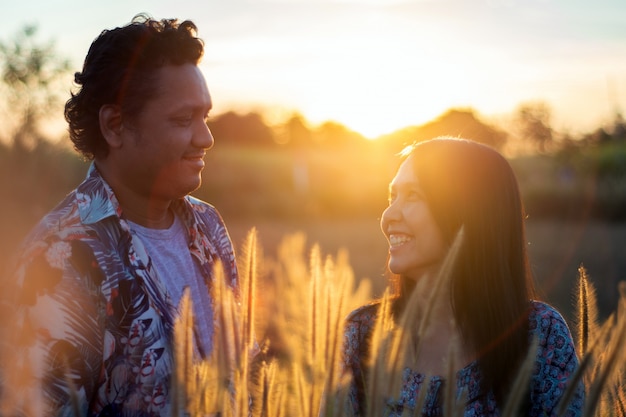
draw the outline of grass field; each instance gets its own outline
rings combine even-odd
[[[561,310],[568,318],[572,317],[572,293],[578,274],[578,267],[583,263],[597,289],[600,317],[605,317],[616,308],[618,297],[616,290],[618,282],[626,279],[626,224],[594,221],[574,222],[551,219],[547,220],[527,220],[527,233],[530,261],[540,295]],[[381,232],[376,218],[366,218],[342,220],[336,219],[301,221],[257,220],[230,218],[224,215],[235,246],[240,247],[249,229],[256,226],[258,233],[259,241],[267,256],[276,256],[276,247],[284,236],[302,231],[306,236],[308,246],[319,244],[323,254],[335,256],[340,248],[347,248],[350,263],[357,279],[371,279],[375,295],[381,295],[386,283],[384,276],[387,252],[387,243]]]
[[[293,179],[294,155],[286,150],[228,147],[216,147],[207,156],[208,168],[197,196],[215,205],[226,221],[236,247],[240,246],[249,228],[257,227],[261,245],[268,255],[275,255],[278,242],[286,235],[300,231],[305,233],[309,246],[319,242],[322,253],[334,255],[340,247],[346,248],[357,279],[370,279],[376,295],[380,295],[385,285],[384,275],[387,245],[378,227],[378,217],[386,203],[385,190],[397,167],[397,156],[374,148],[358,152],[358,159],[355,150],[308,150],[304,155],[309,167],[309,187],[299,191]],[[604,198],[616,202],[603,209],[623,213],[619,196],[626,193],[625,181],[618,176],[609,181],[595,178],[593,173],[607,171],[606,165],[620,167],[626,149],[603,147],[575,153],[568,158],[534,155],[513,160],[525,204],[531,214],[527,226],[532,267],[540,289],[546,299],[567,313],[571,308],[571,293],[579,264],[584,264],[597,288],[600,312],[603,316],[614,310],[617,300],[616,283],[626,278],[626,223],[590,220],[592,202]],[[4,196],[0,204],[0,273],[6,269],[9,257],[29,228],[62,199],[64,195],[82,180],[88,165],[69,150],[44,143],[37,150],[24,154],[6,149],[0,153],[0,195]],[[563,176],[563,167],[569,167],[571,176]]]
[[[176,325],[176,381],[172,390],[177,403],[191,414],[176,415],[219,415],[226,417],[250,415],[255,417],[284,416],[333,417],[346,416],[340,406],[345,399],[346,381],[337,370],[344,318],[351,309],[366,302],[369,292],[355,291],[359,280],[372,280],[373,296],[380,296],[385,283],[382,277],[386,255],[386,243],[379,231],[377,219],[321,220],[306,222],[244,220],[225,217],[238,252],[242,289],[241,302],[235,301],[231,292],[223,290],[223,278],[216,276],[213,296],[216,303],[216,348],[208,360],[197,363],[190,360],[192,327],[187,297],[181,305],[182,314]],[[545,298],[557,306],[572,320],[578,264],[585,261],[595,282],[599,302],[609,312],[618,312],[616,318],[582,327],[592,330],[583,344],[579,326],[571,325],[579,346],[589,346],[579,354],[585,359],[577,376],[587,381],[588,402],[584,417],[625,416],[626,392],[623,383],[626,333],[625,298],[617,309],[618,286],[611,284],[621,279],[626,226],[602,223],[571,223],[552,221],[529,221],[528,228],[532,263]],[[395,368],[381,374],[368,395],[375,406],[390,394],[401,377]],[[404,350],[400,346],[389,355],[381,353],[375,363],[376,368],[387,366],[388,357],[394,363],[404,363]],[[403,334],[391,329],[377,344],[379,350],[395,346],[395,337]],[[522,396],[512,394],[502,416],[514,417],[515,399]],[[446,417],[459,417],[457,404],[445,403]],[[261,342],[262,355],[251,357],[255,339]],[[531,367],[520,370],[520,385]],[[253,226],[258,230],[252,242],[249,231]],[[354,269],[356,282],[347,273],[347,268]],[[368,417],[380,414],[373,405]],[[340,248],[346,249],[349,259],[339,254]],[[521,384],[513,393],[526,393]],[[595,305],[595,296],[591,302],[583,305]],[[616,300],[602,302],[602,297]],[[263,280],[268,275],[273,281]],[[319,250],[312,248],[317,242]]]
[[[247,364],[248,345],[243,345],[231,350],[242,354],[231,359],[216,356],[212,362],[198,366],[186,365],[179,368],[181,397],[209,402],[209,396],[221,395],[231,407],[228,387],[237,386],[237,406],[230,411],[224,404],[224,417],[246,415],[242,411],[247,405],[249,383],[254,397],[268,398],[263,413],[255,411],[252,415],[275,416],[297,415],[310,416],[336,416],[336,410],[316,411],[328,405],[323,394],[327,386],[335,387],[340,398],[342,389],[336,374],[332,374],[333,362],[337,360],[338,339],[347,311],[366,300],[354,291],[359,282],[367,281],[373,290],[369,296],[381,297],[386,284],[384,275],[387,252],[387,244],[380,230],[377,216],[360,214],[348,219],[344,216],[258,217],[248,217],[216,204],[225,220],[238,253],[243,278],[248,260],[243,249],[248,232],[254,227],[258,232],[258,242],[265,258],[260,264],[273,269],[272,281],[265,281],[259,276],[253,310],[235,314],[225,310],[227,317],[241,316],[241,323],[228,323],[242,334],[253,320],[259,340],[271,340],[270,353],[280,358],[287,358],[285,362],[268,361],[259,370]],[[584,264],[595,288],[601,320],[616,311],[619,298],[618,283],[626,278],[626,223],[612,223],[595,220],[563,220],[552,218],[535,219],[531,216],[527,223],[530,260],[541,297],[558,308],[575,330],[574,296],[580,264]],[[2,205],[0,248],[0,270],[4,269],[9,255],[26,232],[49,208],[8,199]],[[623,368],[613,365],[623,363],[626,320],[623,313],[613,327],[616,337],[598,342],[602,348],[621,353],[610,360],[602,357],[589,361],[591,380],[606,381],[595,377],[595,367],[600,366],[605,375],[613,375],[607,370]],[[325,287],[333,278],[343,276],[339,267],[337,272],[328,271],[322,261],[327,255],[337,260],[340,249],[346,249],[348,266],[353,270],[356,279],[352,291]],[[626,391],[618,382],[609,389],[597,384],[599,390],[603,390],[603,403],[626,404]],[[280,246],[284,239],[299,233],[306,239],[306,250],[298,251],[298,238]],[[227,376],[227,389],[215,391],[215,376]],[[188,403],[189,409],[210,410],[203,404]],[[220,302],[226,310],[239,305],[225,299]],[[607,416],[603,407],[595,413],[584,416]],[[283,410],[298,410],[297,414],[276,413],[281,406]],[[321,300],[319,310],[312,309],[310,304],[317,299]],[[276,273],[276,263],[283,265],[286,274]],[[315,270],[307,272],[306,262],[317,265]],[[313,323],[336,323],[317,329]],[[319,257],[310,249],[319,244]],[[331,299],[320,298],[324,295],[330,297],[334,294],[345,294]],[[316,282],[319,287],[311,286],[309,282]],[[176,343],[184,348],[189,343]],[[223,370],[223,363],[231,364]],[[294,249],[285,252],[285,246]],[[231,352],[228,348],[218,352]],[[210,400],[220,402],[217,397]]]
[[[337,246],[337,236],[358,230],[360,239],[350,240],[357,248],[372,237],[371,221],[366,229],[359,221],[335,223],[326,221],[306,224],[257,223],[257,232],[241,236],[248,227],[243,223],[231,222],[233,238],[240,247],[239,262],[241,270],[241,302],[236,302],[229,291],[224,292],[219,275],[214,290],[217,322],[216,348],[208,360],[196,364],[189,360],[192,329],[187,306],[176,325],[177,375],[174,391],[181,404],[190,415],[250,416],[261,417],[298,415],[312,417],[344,417],[352,415],[344,406],[348,381],[339,369],[340,348],[345,315],[356,305],[362,305],[370,295],[346,273],[347,262],[342,252],[334,257],[320,252],[325,235],[329,246]],[[611,320],[596,321],[596,296],[583,269],[572,281],[571,303],[576,305],[577,324],[571,326],[580,365],[565,388],[556,415],[562,415],[581,379],[585,382],[586,396],[582,417],[626,416],[626,390],[623,377],[626,349],[626,301],[624,284],[616,288],[622,294]],[[367,417],[386,415],[386,401],[398,394],[403,369],[411,364],[412,356],[407,356],[407,334],[429,326],[429,302],[421,319],[411,308],[398,325],[385,308],[389,299],[383,295],[381,311],[371,338],[370,374],[366,386]],[[558,242],[560,260],[556,271],[566,271],[569,260],[583,244],[597,238],[606,242],[607,231],[617,231],[604,225],[588,224],[577,227],[553,223],[528,225],[532,236],[537,229],[548,234],[536,237],[548,245],[552,237],[568,239],[569,245]],[[527,392],[527,385],[535,365],[535,350],[531,347],[501,408],[503,417],[516,417]],[[464,415],[465,405],[463,397],[456,398],[453,390],[443,388],[443,416],[456,417]],[[259,253],[258,245],[267,245],[276,237],[280,241],[275,259]],[[564,280],[544,282],[542,286],[547,293],[555,294],[557,286],[568,285]],[[419,415],[425,395],[418,395],[413,412],[405,408],[403,416]],[[314,241],[303,244],[306,229],[319,238],[321,247],[309,249]],[[261,354],[254,359],[249,354],[256,340],[262,341]],[[452,364],[445,375],[453,379],[455,368]],[[445,282],[445,271],[436,282]]]
[[[600,315],[604,317],[615,309],[618,297],[616,290],[618,281],[626,280],[626,223],[613,223],[594,220],[573,222],[551,218],[535,220],[531,218],[527,222],[527,232],[531,265],[541,295],[561,310],[567,317],[571,317],[572,301],[571,295],[580,263],[585,266],[597,290]],[[285,236],[299,232],[305,233],[309,248],[318,243],[323,255],[335,256],[341,247],[348,251],[349,261],[357,279],[370,279],[375,295],[381,295],[386,283],[384,276],[387,252],[387,244],[379,228],[378,218],[362,216],[354,218],[298,219],[247,218],[221,211],[236,249],[240,247],[248,231],[253,227],[257,227],[260,245],[268,256],[275,257],[278,244]],[[0,271],[8,268],[10,255],[17,248],[17,243],[42,213],[34,213],[14,205],[4,203],[5,212],[1,220],[3,233],[0,237]]]

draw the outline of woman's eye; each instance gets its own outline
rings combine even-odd
[[[410,191],[407,195],[407,199],[411,201],[415,201],[423,199],[422,198],[422,194],[416,191]]]

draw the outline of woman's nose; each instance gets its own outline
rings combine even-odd
[[[381,225],[383,228],[391,222],[395,221],[399,219],[399,210],[397,202],[391,202],[388,206],[383,212],[381,218]]]

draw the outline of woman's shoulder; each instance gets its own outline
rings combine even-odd
[[[546,302],[537,300],[533,300],[531,303],[532,306],[530,314],[531,322],[533,321],[550,320],[565,321],[561,313],[554,307]]]
[[[373,322],[376,318],[379,309],[381,304],[381,300],[377,300],[361,306],[357,308],[348,314],[346,321],[348,325],[353,324],[358,324],[369,323]]]
[[[559,335],[568,339],[570,339],[571,335],[568,324],[562,314],[554,307],[546,302],[538,301],[532,301],[532,309],[530,315],[530,330],[532,334],[546,335],[550,335],[554,336]]]
[[[367,357],[369,342],[376,320],[381,303],[380,301],[373,301],[354,310],[347,316],[344,331],[344,359],[347,364],[351,364],[355,366],[363,361]]]

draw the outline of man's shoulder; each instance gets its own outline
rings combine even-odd
[[[38,268],[46,265],[56,270],[61,270],[65,260],[71,256],[75,258],[73,262],[79,262],[79,259],[92,259],[84,256],[90,252],[85,247],[86,241],[94,237],[92,226],[84,224],[81,220],[74,190],[60,203],[45,215],[41,219],[16,246],[16,250],[12,255],[9,275],[24,273],[29,266]]]
[[[217,209],[211,204],[205,201],[191,195],[187,195],[184,200],[188,207],[192,209],[195,212],[201,214],[205,214],[210,216],[215,215],[219,216]]]
[[[76,190],[73,190],[55,207],[47,213],[38,221],[25,238],[23,243],[27,244],[27,242],[44,240],[52,236],[57,236],[61,241],[66,235],[69,228],[78,229],[81,224],[76,197]]]
[[[226,226],[218,210],[212,205],[204,201],[192,196],[188,196],[176,202],[175,211],[181,215],[187,227],[194,228],[196,227],[203,231],[203,233],[211,239],[222,239],[223,236],[227,236],[227,231]],[[230,241],[224,243],[230,246]]]
[[[111,244],[116,241],[119,236],[120,225],[119,221],[103,221],[109,218],[116,218],[111,202],[103,195],[96,193],[84,193],[84,182],[66,195],[64,199],[41,218],[38,222],[19,243],[16,255],[19,262],[29,258],[33,250],[62,242],[74,243],[104,239]]]
[[[183,216],[193,223],[196,223],[199,227],[207,230],[209,234],[222,233],[226,227],[220,213],[218,211],[212,204],[198,198],[188,195],[184,199],[180,200],[183,204]],[[191,218],[187,217],[191,214]]]

